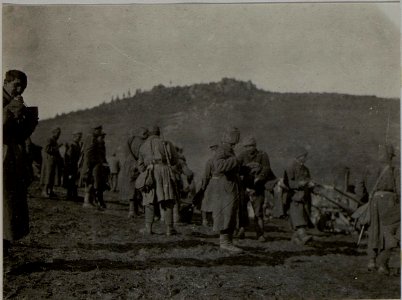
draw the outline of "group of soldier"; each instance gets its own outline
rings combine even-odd
[[[193,205],[201,208],[203,225],[208,225],[208,213],[212,213],[213,229],[220,234],[220,249],[237,253],[244,251],[233,244],[233,237],[244,238],[246,228],[249,224],[247,205],[253,208],[256,238],[261,242],[265,242],[264,225],[265,194],[271,192],[275,186],[286,191],[287,205],[285,209],[294,232],[291,240],[297,244],[305,244],[312,238],[307,233],[311,201],[310,197],[315,185],[305,164],[308,153],[303,147],[295,151],[293,160],[279,179],[273,174],[267,153],[257,149],[257,143],[254,137],[243,139],[244,150],[236,156],[234,148],[240,141],[240,131],[234,127],[229,127],[223,133],[220,141],[210,145],[211,157],[206,163],[201,186],[194,197]],[[119,185],[120,198],[129,202],[129,217],[137,215],[141,206],[144,210],[145,222],[142,232],[147,235],[153,234],[153,225],[157,216],[166,223],[166,236],[177,234],[175,226],[179,217],[179,201],[185,193],[195,189],[193,172],[188,168],[181,148],[163,138],[158,125],[149,129],[140,128],[129,137],[124,146]],[[6,251],[9,243],[26,235],[29,231],[27,192],[30,182],[27,143],[38,122],[37,108],[26,106],[22,97],[27,84],[26,75],[17,69],[6,72],[3,89],[3,164],[3,246]],[[393,165],[394,150],[390,145],[381,146],[378,164],[369,170],[356,185],[356,191],[368,199],[365,215],[369,215],[369,240],[368,249],[370,270],[377,269],[381,273],[388,273],[387,265],[391,250],[398,246],[400,225],[399,204],[399,185],[398,168]],[[105,136],[102,126],[97,126],[87,135],[81,144],[82,132],[73,133],[73,141],[67,145],[64,158],[65,166],[64,179],[68,197],[74,198],[78,197],[77,186],[84,185],[85,191],[83,207],[107,208],[102,194],[109,188],[110,167],[106,159]],[[44,147],[42,153],[42,197],[55,197],[53,190],[59,156],[59,138],[62,130],[55,128]],[[111,188],[116,192],[116,178]]]

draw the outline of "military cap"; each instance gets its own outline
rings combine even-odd
[[[137,129],[135,135],[142,138],[147,138],[149,136],[149,132],[147,128],[143,127],[141,127]]]
[[[94,127],[92,133],[95,137],[102,136],[104,136],[107,135],[103,132],[103,128],[101,124],[100,126]]]
[[[52,131],[52,134],[60,133],[61,131],[61,130],[58,126],[56,129],[55,127]]]
[[[76,132],[75,132],[71,135],[76,136],[82,136],[82,132],[78,131]]]
[[[256,146],[256,141],[254,137],[247,137],[244,142],[244,146]]]
[[[239,142],[240,136],[240,131],[235,127],[229,127],[225,129],[222,136],[221,142],[226,143],[232,144],[236,144]]]

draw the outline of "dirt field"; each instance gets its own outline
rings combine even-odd
[[[182,299],[251,299],[274,298],[284,299],[295,298],[400,298],[400,275],[387,277],[366,271],[365,240],[360,248],[356,247],[357,236],[329,235],[313,231],[314,240],[307,246],[295,246],[289,241],[291,234],[287,222],[282,220],[271,220],[266,223],[267,243],[256,242],[253,231],[247,232],[246,239],[234,242],[245,250],[245,254],[235,255],[220,251],[218,244],[218,236],[208,228],[200,227],[200,216],[195,214],[194,224],[177,227],[179,235],[171,237],[164,236],[164,226],[158,222],[155,227],[156,234],[150,237],[142,235],[139,231],[143,226],[143,216],[133,219],[127,219],[128,204],[119,202],[117,194],[107,192],[105,196],[108,210],[82,209],[81,203],[68,201],[64,199],[54,200],[33,197],[29,199],[31,226],[30,235],[14,244],[11,249],[12,255],[4,260],[4,299],[161,299],[165,298]],[[392,259],[393,266],[398,266],[399,256]],[[32,192],[32,196],[38,196],[37,192]]]

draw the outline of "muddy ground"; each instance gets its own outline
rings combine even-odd
[[[396,274],[388,277],[366,272],[365,239],[360,247],[356,247],[357,235],[324,234],[313,230],[314,240],[306,246],[295,246],[290,241],[291,232],[286,221],[273,219],[266,222],[267,242],[262,243],[255,240],[255,235],[250,229],[243,240],[235,241],[237,245],[245,250],[245,254],[230,254],[219,250],[218,236],[208,228],[200,226],[200,218],[197,213],[194,218],[194,224],[177,227],[179,234],[170,238],[164,235],[164,226],[158,222],[155,226],[156,234],[150,237],[142,235],[139,231],[143,226],[144,218],[127,219],[128,204],[119,201],[118,195],[110,192],[105,193],[108,210],[82,209],[81,203],[64,200],[64,191],[57,190],[62,197],[58,200],[40,198],[36,189],[29,200],[31,224],[31,234],[12,245],[10,257],[4,259],[4,299],[161,299],[165,298],[182,299],[250,299],[275,298],[281,299],[298,298],[400,298],[400,277]],[[399,258],[395,253],[391,263],[394,268],[399,265]]]

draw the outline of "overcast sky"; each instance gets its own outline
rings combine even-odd
[[[220,5],[130,5],[106,6],[3,6],[3,72],[8,69],[21,69],[27,73],[29,82],[24,97],[27,104],[39,106],[41,119],[51,117],[58,113],[90,107],[111,99],[112,95],[121,95],[129,89],[148,89],[157,84],[172,85],[184,85],[203,82],[218,81],[223,77],[231,77],[243,80],[251,80],[259,87],[267,90],[286,92],[333,92],[390,97],[399,97],[400,89],[399,36],[399,4],[274,4]]]

